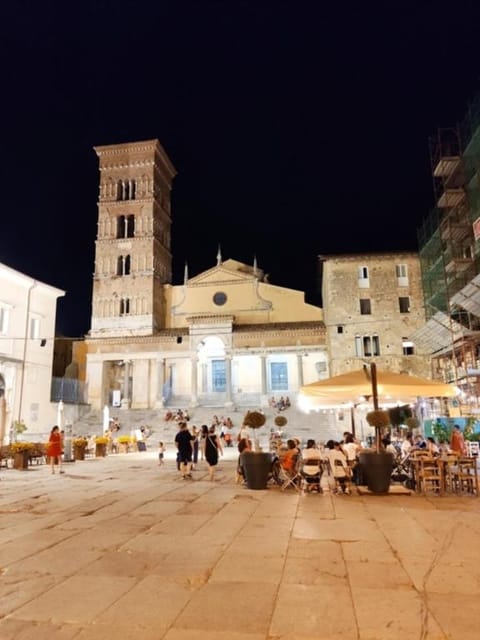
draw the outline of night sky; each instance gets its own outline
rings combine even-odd
[[[146,1],[112,0],[61,2],[16,0],[2,5],[0,21],[2,117],[0,261],[33,277],[68,291],[58,308],[58,332],[78,336],[89,330],[92,279],[97,216],[98,162],[92,146],[158,138],[178,171],[172,194],[172,239],[174,284],[181,284],[186,260],[190,277],[214,265],[219,242],[224,259],[232,258],[252,264],[254,255],[272,283],[305,291],[309,302],[320,304],[317,279],[317,255],[323,254],[417,249],[416,230],[433,205],[428,139],[439,126],[451,126],[463,118],[468,104],[479,89],[480,2],[386,0],[382,2],[251,0]]]

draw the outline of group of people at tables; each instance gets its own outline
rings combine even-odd
[[[271,441],[277,442],[276,451],[271,448],[272,458],[272,479],[281,484],[279,471],[280,467],[283,472],[293,476],[301,466],[310,467],[309,463],[321,467],[321,474],[327,473],[329,489],[335,493],[350,494],[350,484],[359,446],[352,434],[346,432],[342,443],[331,439],[324,444],[317,444],[314,439],[308,439],[304,448],[299,438],[290,438],[285,442],[276,440],[273,432]],[[239,438],[238,448],[239,454],[252,449],[252,443],[247,432],[243,434],[241,430]],[[237,475],[238,482],[245,479],[240,455],[238,464]],[[307,490],[323,492],[319,482],[313,482],[309,485],[307,480]]]
[[[290,438],[285,442],[279,433],[272,431],[270,438],[270,448],[272,455],[272,476],[275,480],[275,466],[279,465],[287,473],[292,475],[304,464],[308,464],[309,460],[320,460],[323,471],[327,474],[329,489],[334,492],[349,493],[351,483],[362,484],[361,469],[357,457],[364,446],[349,432],[344,432],[342,441],[329,440],[325,443],[318,444],[312,439],[307,440],[306,446],[302,447],[301,440],[297,438]],[[393,441],[388,434],[381,440],[385,450],[391,453],[397,463],[407,463],[417,452],[423,452],[432,457],[453,454],[460,456],[467,456],[467,450],[464,438],[459,426],[455,425],[449,442],[436,442],[434,438],[408,433],[403,440]],[[251,450],[252,444],[247,429],[239,433],[238,453]],[[239,479],[244,479],[240,456],[237,472]],[[321,491],[319,483],[312,484],[312,489]]]

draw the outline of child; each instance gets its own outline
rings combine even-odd
[[[158,450],[159,465],[163,465],[164,461],[164,457],[165,447],[163,442],[159,442],[159,452]]]

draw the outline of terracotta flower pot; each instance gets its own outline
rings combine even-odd
[[[106,444],[100,443],[96,443],[95,452],[95,457],[106,457]]]
[[[29,465],[29,451],[21,451],[15,453],[13,459],[13,468],[20,470],[27,470]]]
[[[84,460],[85,458],[85,447],[83,446],[74,446],[73,450],[74,454],[74,460]]]

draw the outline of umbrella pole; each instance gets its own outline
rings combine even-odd
[[[378,397],[377,374],[377,370],[376,365],[373,361],[370,366],[372,393],[373,407],[375,411],[379,409]],[[381,449],[381,436],[380,429],[376,427],[375,432],[375,443],[377,454]]]

